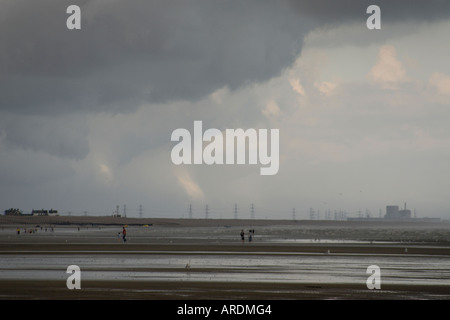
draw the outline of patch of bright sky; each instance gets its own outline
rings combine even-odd
[[[380,31],[370,30],[349,25],[333,29],[318,29],[309,34],[305,41],[302,56],[306,57],[320,53],[326,57],[326,62],[321,71],[319,81],[334,81],[357,82],[365,80],[370,68],[375,64],[380,46],[385,45],[391,45],[395,47],[398,59],[402,62],[407,69],[408,76],[418,79],[428,80],[432,72],[438,72],[450,74],[450,63],[445,63],[450,55],[450,43],[447,39],[450,28],[450,20],[432,23],[423,23],[419,25],[407,24],[401,25],[392,25],[386,24],[382,25],[383,33],[378,35],[372,34]]]

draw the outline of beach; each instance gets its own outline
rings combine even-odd
[[[0,300],[34,299],[39,300],[209,300],[214,299],[245,300],[358,299],[364,300],[417,299],[450,299],[450,225],[446,223],[394,223],[331,221],[234,220],[198,219],[154,219],[87,217],[1,217],[0,226]],[[71,264],[80,267],[80,289],[68,289],[67,281],[71,274],[66,271]],[[376,265],[380,270],[381,289],[370,289],[367,283],[369,276],[368,267]],[[123,242],[119,235],[124,225],[127,231],[127,241]],[[239,236],[241,229],[245,232],[244,242]],[[250,230],[255,230],[250,242]]]

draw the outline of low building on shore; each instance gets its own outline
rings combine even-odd
[[[33,209],[30,213],[25,214],[19,209],[13,208],[11,208],[3,211],[6,216],[59,216],[58,210],[51,209],[49,210],[42,209],[38,210]]]
[[[34,210],[33,208],[31,216],[59,216],[58,211],[53,209],[47,210],[43,209],[37,210]]]
[[[23,215],[22,211],[18,210],[20,209],[15,208],[11,208],[4,211],[4,213],[5,215],[10,216],[19,216]]]

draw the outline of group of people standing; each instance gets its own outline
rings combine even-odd
[[[23,233],[26,234],[32,234],[37,233],[39,229],[37,228],[39,227],[42,232],[44,229],[46,233],[47,231],[47,227],[44,228],[40,226],[35,226],[37,227],[31,228],[23,228]],[[16,228],[16,234],[19,235],[21,234],[21,228],[17,227],[19,228]],[[51,225],[50,229],[53,233],[54,230],[54,227],[52,226]]]
[[[251,242],[253,238],[255,231],[254,229],[250,229],[249,231],[248,229],[248,238],[249,242]],[[242,229],[240,233],[241,238],[242,242],[245,242],[245,233],[243,229]]]

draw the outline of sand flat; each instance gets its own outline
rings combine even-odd
[[[66,223],[62,224],[25,223],[22,219],[20,228],[36,228],[36,232],[17,235],[11,220],[3,224],[0,233],[0,299],[134,299],[153,299],[162,300],[185,299],[258,299],[268,300],[283,299],[450,299],[450,245],[445,241],[449,231],[448,225],[390,225],[332,222],[299,223],[276,221],[215,221],[163,220],[159,225],[155,219],[152,225],[136,223],[128,224],[129,241],[123,244],[116,235],[123,224],[98,224],[98,218],[91,224]],[[382,290],[368,290],[366,268],[371,264],[378,264],[382,271]],[[64,269],[70,264],[80,265],[82,290],[69,290],[66,285],[67,274]],[[240,242],[239,230],[257,228],[253,241]]]

